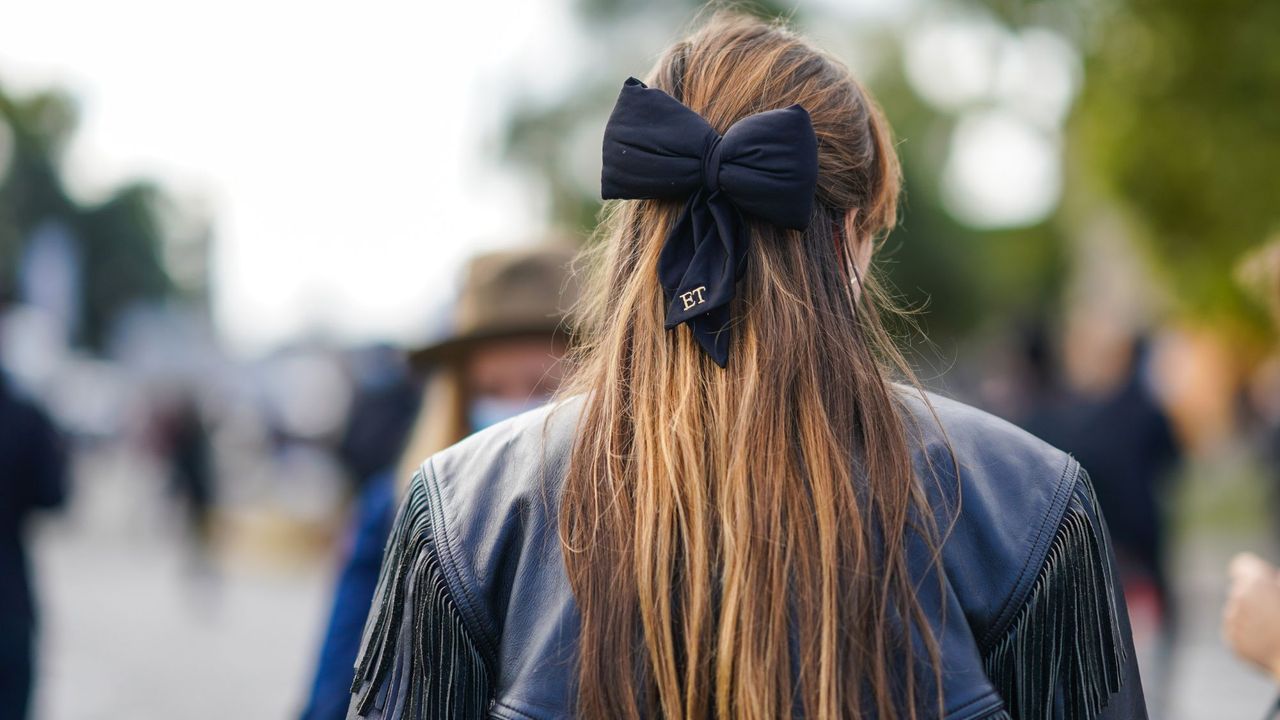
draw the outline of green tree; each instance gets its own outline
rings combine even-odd
[[[76,127],[76,109],[70,98],[58,92],[45,92],[19,99],[0,91],[0,121],[7,126],[11,140],[7,173],[0,169],[0,286],[7,294],[16,286],[20,260],[35,228],[54,221],[70,231],[80,258],[80,323],[75,340],[93,349],[101,351],[117,315],[134,302],[163,299],[175,290],[162,261],[162,248],[165,238],[158,212],[164,197],[156,186],[138,181],[114,190],[104,202],[83,206],[67,194],[59,165],[63,149]]]
[[[1088,47],[1085,88],[1072,125],[1072,147],[1080,151],[1085,181],[1100,188],[1127,210],[1152,261],[1171,287],[1178,311],[1219,326],[1235,336],[1260,341],[1268,337],[1262,307],[1246,298],[1232,271],[1249,250],[1280,233],[1280,56],[1274,49],[1280,22],[1280,3],[1263,0],[1130,0],[1101,4],[1091,18],[1093,43]]]

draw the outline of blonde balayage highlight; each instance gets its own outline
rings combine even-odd
[[[574,352],[563,394],[582,394],[585,404],[563,491],[560,524],[565,564],[581,615],[577,712],[589,718],[774,718],[800,711],[807,717],[914,717],[936,714],[938,649],[919,606],[905,551],[914,536],[935,543],[890,377],[911,375],[878,320],[875,278],[856,272],[851,244],[879,238],[895,222],[900,173],[887,125],[873,102],[844,67],[784,28],[722,12],[665,54],[647,81],[691,107],[721,133],[744,116],[798,102],[809,111],[819,142],[819,180],[813,222],[803,233],[748,220],[753,237],[734,307],[734,336],[727,368],[721,369],[697,346],[687,328],[663,330],[664,302],[657,280],[657,257],[680,206],[670,201],[627,201],[608,204],[590,257],[591,285],[576,313],[584,342]],[[924,658],[908,639],[913,632],[922,643]]]

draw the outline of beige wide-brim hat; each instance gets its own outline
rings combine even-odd
[[[566,242],[552,242],[528,247],[479,254],[468,262],[463,283],[455,306],[452,327],[448,333],[427,345],[412,351],[409,357],[413,368],[422,369],[441,363],[459,360],[478,344],[511,338],[568,336],[565,314],[578,296],[578,284],[570,268],[577,248]]]

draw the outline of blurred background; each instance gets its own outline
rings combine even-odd
[[[447,332],[468,257],[553,236],[585,239],[597,213],[601,131],[622,78],[645,73],[661,49],[684,32],[701,4],[687,0],[526,0],[501,3],[45,1],[6,3],[0,18],[0,344],[4,431],[46,482],[41,491],[1,492],[1,614],[37,617],[33,715],[35,719],[297,717],[307,702],[356,494],[372,471],[394,464],[422,387],[405,353]],[[1093,473],[1121,560],[1153,718],[1260,718],[1276,691],[1270,681],[1234,659],[1218,637],[1227,558],[1241,548],[1280,558],[1280,358],[1276,345],[1280,252],[1280,53],[1280,4],[1263,0],[798,0],[750,6],[762,14],[784,16],[852,67],[880,100],[896,132],[907,181],[901,228],[887,239],[879,263],[922,330],[898,329],[926,385],[1007,417],[1075,453]],[[0,483],[19,483],[17,465],[0,459]],[[24,547],[37,609],[26,607]]]

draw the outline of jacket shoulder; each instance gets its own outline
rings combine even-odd
[[[351,716],[365,718],[423,717],[428,718],[477,717],[501,712],[521,717],[563,716],[571,686],[571,657],[576,637],[576,609],[562,565],[556,520],[563,472],[572,443],[580,403],[572,397],[500,422],[428,458],[415,474],[399,510],[383,562],[382,573],[357,664]]]
[[[905,425],[917,473],[934,513],[940,536],[944,569],[958,597],[980,647],[989,647],[1013,619],[1036,580],[1061,521],[1081,481],[1081,467],[1070,455],[1004,420],[960,402],[934,394],[900,388]]]
[[[459,611],[459,617],[486,661],[493,701],[518,717],[559,717],[570,704],[577,632],[577,610],[564,567],[559,535],[560,495],[583,401],[577,396],[535,409],[485,429],[427,459],[420,472],[421,483],[439,512],[433,535],[441,560],[442,577]]]
[[[1051,716],[1103,720],[1147,717],[1123,595],[1119,588],[1108,532],[1086,471],[1069,455],[1002,420],[965,405],[933,395],[904,391],[908,430],[916,438],[915,463],[942,533],[940,558],[946,582],[965,617],[988,679],[995,687],[1011,717],[1039,717],[1052,707]]]
[[[536,559],[551,560],[545,567],[560,567],[557,521],[561,490],[582,400],[573,397],[520,414],[474,434],[425,460],[421,469],[426,485],[437,493],[437,500],[448,521],[436,530],[448,550],[458,555],[456,566],[460,586],[475,589],[477,596],[505,600],[504,589],[517,579],[510,575],[517,569],[510,558],[519,558],[521,567]],[[476,619],[480,628],[500,634],[504,607],[485,607]]]

